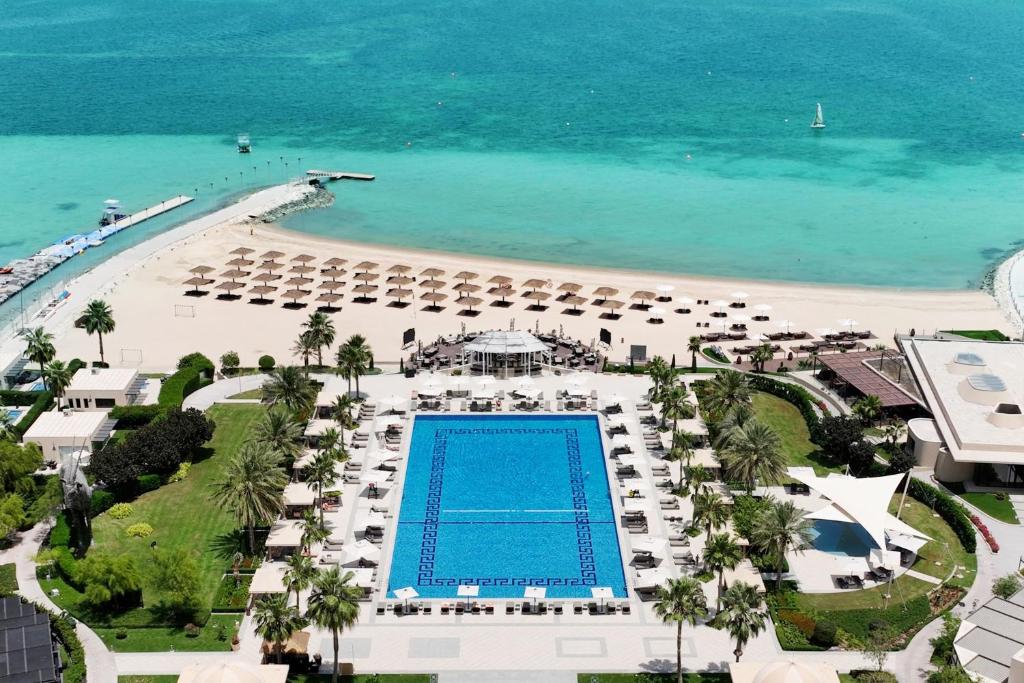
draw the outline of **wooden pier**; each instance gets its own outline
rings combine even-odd
[[[194,201],[194,198],[186,195],[178,195],[135,213],[113,223],[109,226],[118,231],[145,221]]]
[[[336,171],[318,170],[314,169],[305,171],[307,176],[319,178],[324,178],[330,181],[344,180],[375,181],[375,175],[342,171]]]

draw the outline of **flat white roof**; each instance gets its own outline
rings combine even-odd
[[[1013,404],[1024,407],[1024,343],[920,339],[914,338],[904,343],[908,359],[935,420],[938,432],[955,461],[1024,464],[1024,427],[1002,426],[993,417],[997,403]],[[999,379],[1002,390],[994,391],[997,385],[981,375],[990,375]]]
[[[49,411],[41,414],[22,437],[24,442],[40,439],[64,438],[69,439],[92,440],[109,419],[106,411],[71,411],[67,412]]]
[[[109,368],[82,368],[77,371],[66,391],[122,391],[128,389],[136,380],[139,372],[135,369]]]

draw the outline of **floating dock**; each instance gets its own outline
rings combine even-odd
[[[324,178],[330,181],[344,180],[375,181],[375,175],[342,171],[336,171],[318,170],[314,169],[305,171],[307,176],[319,178]]]
[[[194,197],[178,195],[91,231],[68,236],[41,250],[28,258],[15,260],[0,269],[0,303],[5,302],[65,262],[92,247],[99,246],[109,237],[135,225],[163,214],[193,201]]]

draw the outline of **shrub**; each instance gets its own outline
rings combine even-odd
[[[105,490],[98,489],[93,492],[90,503],[90,510],[91,516],[96,516],[111,508],[114,504],[115,498],[113,494]]]
[[[1004,599],[1008,599],[1020,590],[1021,586],[1019,578],[1014,574],[1010,574],[996,579],[993,583],[992,590],[993,594]]]
[[[175,483],[184,480],[189,475],[191,464],[190,462],[182,462],[177,469],[168,479],[168,483]]]
[[[159,475],[155,474],[145,474],[137,477],[137,486],[140,493],[144,493],[158,489],[161,485],[161,479]]]
[[[142,522],[129,525],[125,530],[129,537],[144,538],[150,536],[154,530],[152,526],[147,523]]]
[[[274,369],[276,362],[272,356],[268,355],[262,355],[258,360],[258,366],[262,371],[266,372]]]
[[[134,514],[134,510],[132,505],[128,503],[119,503],[112,506],[107,514],[114,519],[124,519]]]
[[[818,621],[815,625],[810,641],[815,644],[825,648],[830,648],[836,644],[837,628],[834,623],[827,621]]]
[[[180,358],[177,365],[177,370],[182,370],[190,367],[208,378],[212,377],[215,367],[213,362],[207,357],[201,353],[197,352],[193,352]]]
[[[784,650],[797,651],[819,651],[821,648],[815,645],[811,644],[807,638],[800,629],[789,623],[784,621],[776,621],[775,625],[777,637],[781,646]]]
[[[159,392],[158,405],[164,409],[180,407],[186,397],[201,387],[201,375],[196,369],[188,367],[173,374],[164,381]]]
[[[63,645],[65,651],[62,655],[62,663],[64,667],[62,674],[64,683],[85,683],[87,675],[84,649],[75,630],[75,622],[66,613],[57,615],[38,603],[32,603],[39,613],[45,613],[50,615],[51,630],[57,641]]]
[[[248,575],[240,575],[237,583],[233,576],[223,576],[214,598],[212,609],[218,612],[244,612],[249,600],[249,587],[253,577]]]
[[[66,548],[70,546],[71,540],[71,529],[65,514],[59,514],[56,519],[55,524],[50,533],[49,543],[50,547],[56,548],[61,547]]]
[[[195,638],[199,636],[201,631],[200,627],[193,623],[187,623],[183,629],[187,637],[191,638]]]
[[[14,594],[19,589],[16,573],[16,566],[14,563],[0,564],[0,595],[9,596]]]
[[[117,420],[116,429],[137,429],[147,425],[159,416],[163,414],[164,408],[158,404],[153,405],[144,405],[116,406],[111,410],[109,414],[111,418]]]
[[[951,497],[938,489],[915,478],[911,478],[908,492],[910,496],[927,506],[932,508],[952,529],[968,553],[974,553],[976,549],[976,536],[970,520],[963,506],[957,502]]]
[[[229,374],[240,366],[240,361],[238,353],[234,351],[229,351],[221,355],[220,359],[222,370],[225,374]]]
[[[812,617],[798,610],[792,609],[779,609],[778,614],[779,618],[784,621],[791,624],[801,631],[805,637],[810,638],[815,631],[816,623]]]
[[[117,629],[115,633],[115,637],[119,640],[127,639],[128,633],[127,629],[122,627]]]

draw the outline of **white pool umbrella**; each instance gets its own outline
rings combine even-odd
[[[862,563],[858,562],[850,562],[845,565],[843,570],[846,575],[853,576],[860,576],[864,573],[865,567]]]
[[[592,598],[601,600],[601,606],[603,610],[605,600],[609,600],[614,598],[613,590],[609,587],[591,587]]]
[[[567,379],[567,383],[568,385],[577,387],[585,385],[590,379],[593,373],[585,372],[577,372]]]
[[[634,553],[638,552],[643,553],[656,554],[663,553],[665,548],[666,543],[665,539],[658,539],[648,536],[637,538],[631,541],[631,548]]]
[[[738,323],[745,323],[751,320],[751,316],[741,314],[731,316],[731,321]]]
[[[363,472],[360,476],[360,481],[363,483],[370,483],[378,485],[388,483],[392,473],[380,470],[371,469]]]
[[[546,594],[546,588],[542,586],[527,586],[524,591],[524,597],[528,599],[533,599],[535,607],[538,599],[543,599]]]
[[[394,592],[395,596],[400,600],[404,600],[407,607],[409,599],[413,599],[419,596],[418,592],[412,587],[410,586],[397,589]]]
[[[656,588],[665,585],[670,577],[664,569],[658,568],[651,569],[639,570],[636,573],[636,588]]]
[[[635,420],[629,415],[621,413],[611,414],[607,419],[609,424],[614,427],[627,426],[635,424]],[[610,403],[611,405],[615,405],[614,403]]]
[[[375,418],[374,422],[376,431],[378,432],[383,431],[388,427],[405,423],[404,422],[404,418],[399,415],[382,415]]]
[[[730,294],[730,297],[735,301],[742,301],[748,298],[749,294],[744,291],[735,291]]]
[[[628,497],[623,500],[622,506],[624,511],[629,512],[647,512],[647,499],[639,498],[628,498]]]
[[[517,388],[525,388],[534,386],[535,382],[531,377],[526,376],[519,379],[516,384]]]
[[[584,387],[576,385],[569,385],[566,390],[569,395],[576,397],[582,397],[587,395],[588,393]]]
[[[479,592],[480,586],[475,584],[459,584],[457,591],[457,596],[467,598],[466,601],[467,609],[469,606],[469,598],[478,596]]]
[[[461,388],[466,386],[468,382],[467,378],[465,376],[457,375],[450,375],[447,380],[449,385],[455,388]]]
[[[353,543],[342,546],[342,564],[346,565],[359,562],[361,560],[369,561],[375,564],[379,563],[381,553],[380,548],[366,539],[362,539]]]
[[[614,448],[631,447],[632,439],[628,435],[622,434],[617,434],[611,438],[611,443]]]
[[[495,397],[495,393],[493,389],[488,387],[480,387],[473,390],[472,394],[473,398],[482,399],[492,399]]]
[[[675,289],[674,285],[665,284],[661,284],[656,287],[656,290],[659,294],[659,300],[669,300],[671,294]]]
[[[603,397],[606,404],[610,406],[617,405],[621,405],[621,403],[628,400],[628,398],[619,394],[613,393]]]
[[[439,385],[433,384],[429,384],[420,388],[418,392],[421,397],[437,397],[444,391]]]
[[[396,408],[401,405],[404,405],[408,399],[395,395],[390,395],[377,400],[377,403],[385,407]]]
[[[779,328],[784,329],[788,334],[792,326],[793,322],[789,320],[780,320],[775,323]]]
[[[714,307],[719,309],[723,309],[728,306],[728,302],[724,300],[718,299],[720,300],[714,300],[709,304]]]
[[[648,309],[648,313],[651,319],[659,320],[663,319],[665,313],[665,309],[661,307],[652,307]]]
[[[852,332],[853,327],[859,324],[857,320],[851,319],[842,319],[837,322],[844,327],[849,327]]]
[[[692,298],[686,297],[676,297],[675,300],[676,303],[682,305],[691,305],[695,302]]]
[[[517,389],[516,393],[527,398],[534,399],[538,397],[542,393],[540,389],[534,388],[526,388]]]

